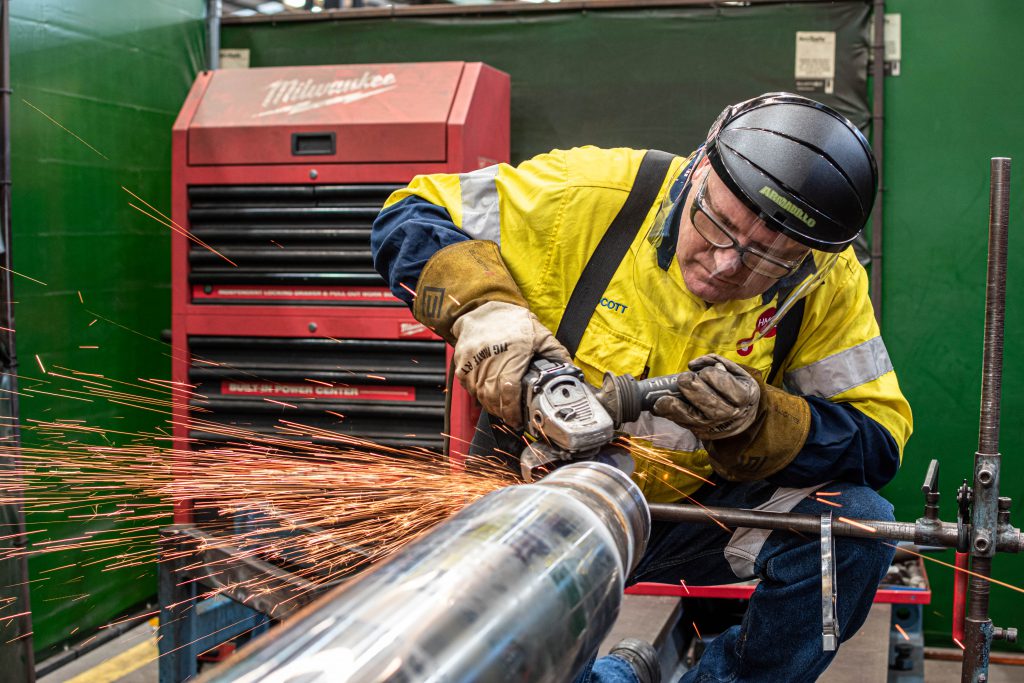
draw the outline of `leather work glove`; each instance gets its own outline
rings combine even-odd
[[[764,479],[780,471],[790,464],[804,445],[810,429],[810,409],[806,400],[765,383],[759,371],[734,363],[714,353],[696,359],[689,364],[692,373],[684,373],[678,381],[683,398],[661,397],[655,405],[653,412],[669,419],[692,431],[706,445],[713,469],[723,478],[733,481],[754,481]]]
[[[531,360],[537,355],[553,360],[571,362],[571,358],[566,350],[532,313],[502,259],[496,244],[490,241],[470,240],[450,245],[435,253],[421,272],[412,309],[414,317],[453,345],[456,376],[470,394],[480,402],[485,410],[517,429],[522,428],[521,381]]]
[[[522,379],[531,360],[536,356],[558,361],[571,362],[571,358],[566,350],[532,312],[525,308],[504,302],[489,302],[457,319],[453,327],[457,340],[454,351],[456,376],[471,395],[478,400],[487,412],[498,417],[514,429],[523,428]]]
[[[752,375],[758,371],[745,368],[717,354],[708,354],[691,361],[688,365],[690,372],[682,373],[677,380],[677,385],[682,397],[664,396],[655,403],[654,412],[688,429],[704,442],[736,435],[747,429],[755,421],[760,395],[760,384]]]

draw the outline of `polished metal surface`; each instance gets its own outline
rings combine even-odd
[[[624,474],[609,466],[590,462],[567,465],[535,484],[509,487],[486,496],[375,567],[323,597],[200,680],[223,682],[263,681],[284,683],[341,682],[478,683],[525,681],[536,683],[569,681],[581,670],[612,626],[619,609],[626,578],[645,548],[651,526],[648,509],[639,490]]]

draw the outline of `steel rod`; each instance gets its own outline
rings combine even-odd
[[[989,245],[987,271],[981,402],[980,408],[978,450],[975,457],[972,515],[971,566],[972,574],[968,583],[967,614],[964,626],[965,651],[961,675],[961,683],[979,683],[987,680],[993,625],[989,615],[989,584],[986,579],[991,574],[991,558],[997,550],[995,541],[998,531],[998,505],[1000,465],[999,436],[1002,369],[1003,356],[1010,176],[1010,158],[997,157],[990,160]]]
[[[752,528],[782,530],[815,536],[820,533],[820,515],[740,509],[681,504],[650,504],[651,520],[678,523],[720,524],[730,528]],[[958,539],[957,525],[952,523],[938,523],[920,520],[916,523],[898,521],[834,518],[833,523],[833,534],[837,536],[864,538],[878,538],[911,542],[921,545],[934,545],[946,547],[955,547]],[[996,548],[999,552],[1018,553],[1024,551],[1024,539],[1018,529],[1011,529],[997,537]]]
[[[978,453],[986,455],[997,455],[999,447],[1000,408],[1004,331],[1008,225],[1009,215],[1010,158],[997,158],[991,160],[989,247],[986,298],[982,387]]]

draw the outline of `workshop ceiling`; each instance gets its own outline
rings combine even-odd
[[[381,7],[393,5],[397,6],[427,4],[490,4],[495,0],[222,0],[222,16],[242,16],[315,13],[324,11],[364,7]],[[527,2],[543,2],[546,0],[523,0]],[[549,0],[555,2],[559,0]]]

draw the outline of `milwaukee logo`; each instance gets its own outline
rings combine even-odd
[[[428,329],[424,324],[417,322],[412,323],[402,322],[400,325],[399,336],[404,337],[420,335],[428,332]]]
[[[309,79],[302,81],[298,79],[277,80],[266,86],[267,92],[261,105],[265,111],[258,112],[253,116],[265,116],[277,114],[294,114],[336,104],[346,104],[377,95],[397,87],[397,79],[394,73],[376,74],[365,70],[359,77],[319,82]]]
[[[809,227],[814,227],[816,223],[815,219],[807,215],[804,211],[769,187],[764,185],[759,193],[772,201],[781,208],[794,216]]]

